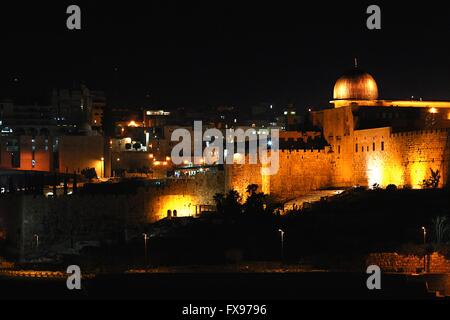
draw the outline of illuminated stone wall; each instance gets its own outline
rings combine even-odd
[[[337,109],[331,109],[313,113],[312,118],[313,124],[318,127],[323,128],[323,135],[327,142],[330,144],[332,152],[331,156],[331,167],[332,185],[336,187],[350,187],[355,185],[355,175],[353,161],[353,157],[355,149],[354,144],[354,120],[351,107],[345,107]]]
[[[448,180],[449,153],[450,149],[449,130],[429,130],[391,135],[391,139],[394,145],[397,149],[396,152],[401,154],[401,162],[405,168],[404,173],[404,180],[406,184],[418,188],[425,178],[430,177],[430,169],[439,170],[442,177],[440,186],[446,185]]]
[[[382,186],[386,186],[390,184],[394,184],[398,186],[409,186],[415,188],[420,188],[423,180],[430,177],[431,173],[430,169],[439,170],[442,176],[440,184],[442,186],[447,183],[448,178],[449,150],[449,132],[445,129],[390,134],[390,128],[382,128],[369,130],[355,131],[355,151],[357,143],[360,151],[354,153],[354,172],[355,184],[371,186],[376,183]],[[384,141],[384,150],[380,147]],[[375,144],[375,152],[372,145]]]
[[[395,253],[380,253],[378,254],[372,254],[367,257],[366,264],[368,266],[373,265],[377,265],[385,272],[415,273],[426,268],[426,272],[431,273],[437,273],[441,274],[450,273],[450,261],[443,256],[437,253],[433,253],[432,255],[428,255],[424,261],[424,257],[399,255]]]
[[[248,164],[242,165],[234,164],[236,165],[226,165],[226,190],[236,190],[245,200],[247,187],[252,184],[257,184],[262,192],[262,184],[261,165],[252,165]]]
[[[401,155],[397,149],[397,144],[390,139],[391,132],[391,128],[380,128],[378,129],[362,130],[354,132],[352,156],[353,174],[353,185],[370,186],[377,184],[384,186],[391,184],[400,185],[404,184],[401,165]]]
[[[152,188],[146,195],[147,198],[145,211],[148,222],[154,222],[167,217],[168,209],[173,213],[176,209],[179,217],[184,217],[195,216],[195,214],[200,212],[200,206],[214,206],[214,196],[218,193],[225,193],[225,182],[224,171],[213,174],[202,174],[198,175],[194,178],[178,179],[171,179],[167,180],[159,187]]]
[[[270,180],[270,194],[282,198],[289,198],[301,196],[311,191],[329,187],[332,185],[332,158],[329,149],[321,150],[294,151],[290,152],[288,151],[280,152],[280,168],[279,173],[273,176],[269,176]]]
[[[278,174],[271,176],[261,176],[261,165],[239,165],[227,166],[226,189],[236,189],[245,199],[247,186],[251,184],[257,184],[261,191],[283,199],[295,198],[311,191],[331,187],[350,187],[358,185],[371,187],[376,184],[385,187],[391,184],[401,187],[406,186],[416,188],[420,188],[423,181],[431,176],[431,170],[439,170],[441,174],[440,187],[447,183],[449,172],[450,134],[447,129],[429,130],[414,132],[392,133],[390,128],[380,128],[354,131],[346,129],[346,116],[344,107],[341,112],[342,116],[336,120],[340,125],[331,125],[325,131],[329,136],[331,147],[320,151],[280,151],[280,168]]]
[[[430,176],[430,169],[439,170],[442,176],[441,186],[447,182],[449,173],[448,167],[450,146],[449,141],[449,133],[447,129],[427,130],[399,133],[393,133],[390,127],[361,130],[353,130],[356,124],[351,105],[337,109],[331,109],[313,113],[312,118],[314,125],[322,128],[324,136],[332,148],[332,185],[336,187],[349,187],[357,185],[370,186],[377,184],[384,186],[391,184],[399,186],[410,186],[418,189],[423,180]]]
[[[35,251],[35,240],[34,235],[39,235],[41,249],[58,250],[70,248],[71,244],[80,241],[104,241],[108,240],[121,241],[135,237],[140,237],[147,223],[155,222],[167,217],[167,210],[178,211],[178,217],[186,217],[193,216],[199,211],[201,206],[214,206],[213,198],[216,193],[224,191],[224,173],[220,172],[216,174],[206,174],[195,179],[169,180],[161,185],[138,189],[135,193],[123,194],[107,194],[85,195],[81,194],[51,198],[47,197],[16,194],[12,195],[1,195],[0,200],[0,232],[6,235],[9,249],[17,255],[25,256]]]
[[[274,175],[262,175],[261,170],[261,165],[236,165],[226,167],[227,175],[227,190],[233,189],[239,192],[245,200],[247,186],[251,184],[255,184],[259,186],[259,190],[263,192],[282,199],[287,199],[297,197],[305,194],[310,191],[325,188],[332,186],[332,158],[329,148],[323,150],[279,151],[279,158],[280,167],[278,173]]]

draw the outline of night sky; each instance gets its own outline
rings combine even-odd
[[[223,105],[232,105],[244,108],[261,103],[270,103],[278,106],[293,102],[300,108],[329,105],[335,80],[348,69],[352,68],[354,56],[359,58],[361,68],[371,73],[378,82],[381,98],[387,99],[416,97],[450,100],[450,15],[444,2],[396,2],[396,8],[392,4],[339,1],[339,5],[332,5],[325,1],[278,5],[255,1],[244,6],[241,1],[178,2],[130,1],[53,1],[20,1],[13,6],[0,3],[0,97],[30,102],[46,100],[52,87],[69,87],[82,82],[92,89],[106,90],[110,106],[138,107],[149,106],[174,108],[179,107],[196,108]],[[366,27],[366,7],[373,3],[381,5],[383,30],[370,32]],[[69,4],[79,4],[82,10],[82,31],[67,31],[65,10]]]

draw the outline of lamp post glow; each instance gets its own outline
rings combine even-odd
[[[144,251],[145,261],[145,265],[147,265],[148,258],[148,254],[147,250],[149,237],[148,234],[144,233],[143,235],[144,239]]]
[[[36,249],[40,248],[39,247],[39,235],[35,234],[34,237],[34,238],[36,242]]]
[[[104,173],[104,163],[105,159],[103,156],[101,159],[101,178],[104,178],[105,174]]]
[[[281,237],[281,262],[283,262],[284,258],[284,240],[285,232],[283,230],[279,229],[278,232],[280,233]]]
[[[427,230],[424,226],[423,228],[422,226],[423,236],[424,245],[426,245],[426,242]],[[427,255],[425,252],[424,257],[424,272],[427,272]]]

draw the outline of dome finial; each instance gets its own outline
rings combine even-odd
[[[355,69],[359,68],[358,67],[358,60],[355,56],[354,61],[355,65]]]

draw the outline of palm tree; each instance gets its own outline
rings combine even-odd
[[[257,192],[259,188],[259,186],[255,184],[251,184],[247,187],[246,191],[248,195],[249,193],[249,196],[255,195]]]
[[[433,169],[430,169],[431,173],[431,177],[427,179],[424,180],[422,184],[422,187],[428,189],[436,189],[440,186],[439,185],[441,178],[440,171],[438,170],[434,171]]]
[[[240,214],[242,211],[242,204],[241,206],[242,199],[240,194],[235,190],[231,190],[225,195],[221,193],[218,193],[214,195],[213,199],[216,205],[217,213],[231,216]]]
[[[445,216],[439,216],[432,220],[432,223],[435,235],[435,239],[437,244],[442,244],[446,239],[449,234],[450,230],[450,226],[448,222],[448,218]]]

